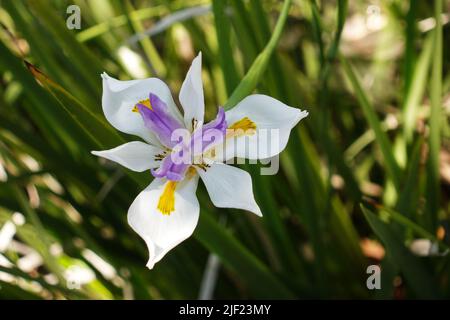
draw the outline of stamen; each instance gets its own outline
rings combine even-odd
[[[146,100],[141,100],[133,107],[132,112],[139,112],[139,110],[137,106],[139,104],[143,105],[149,109],[153,111],[153,107],[152,107],[149,99],[144,99]]]
[[[177,181],[168,181],[165,186],[163,192],[160,197],[158,202],[157,209],[164,215],[169,215],[174,211],[175,199],[174,193],[177,185]]]
[[[195,132],[196,127],[197,129],[198,120],[194,118],[192,118],[191,123],[193,132],[194,130]]]
[[[202,169],[202,170],[206,172],[208,170],[206,169],[211,167],[210,165],[205,163],[200,163],[202,164],[197,164],[198,167]]]
[[[247,117],[245,117],[240,120],[234,123],[230,126],[228,128],[227,133],[227,137],[235,136],[250,135],[256,134],[255,133],[255,131],[257,127],[255,123]]]

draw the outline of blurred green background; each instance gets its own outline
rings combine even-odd
[[[375,299],[450,298],[449,212],[450,178],[450,58],[449,1],[389,0],[358,1],[184,0],[168,1],[148,0],[4,0],[0,2],[0,247],[0,297],[6,299],[131,299],[262,298],[366,298]],[[275,176],[261,176],[257,165],[244,165],[252,174],[256,198],[264,214],[262,219],[244,211],[217,209],[211,203],[202,185],[197,192],[201,205],[201,219],[193,236],[170,252],[151,272],[145,266],[149,254],[143,241],[128,226],[125,215],[133,199],[152,179],[150,172],[138,174],[90,155],[90,150],[112,148],[135,137],[117,134],[104,118],[101,107],[101,71],[123,80],[156,76],[168,83],[176,97],[191,61],[198,51],[202,51],[207,120],[214,117],[218,105],[233,104],[233,100],[254,91],[272,96],[289,105],[309,110],[310,116],[293,129],[287,149],[282,153],[280,171]],[[366,285],[368,265],[381,265],[381,290],[369,290]],[[78,4],[81,14],[81,30],[69,30],[66,25],[68,5]],[[288,15],[281,34],[273,31],[284,7]]]

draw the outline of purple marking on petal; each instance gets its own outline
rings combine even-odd
[[[150,93],[149,96],[150,105],[152,106],[153,111],[160,113],[168,113],[167,110],[167,105],[156,95],[152,93]]]
[[[203,130],[206,130],[214,128],[220,130],[225,130],[226,132],[227,124],[225,117],[226,117],[223,107],[219,107],[218,110],[218,112],[216,118],[212,121],[208,123],[203,126]]]
[[[165,175],[169,169],[172,163],[169,160],[170,156],[166,156],[161,162],[161,166],[156,169],[151,169],[151,172],[154,177],[159,178],[165,177]]]
[[[175,163],[172,158],[172,154],[170,154],[164,158],[161,165],[158,169],[152,169],[151,172],[154,177],[159,178],[165,177],[169,180],[175,181],[179,181],[183,179],[186,171],[190,164],[180,163]]]
[[[195,131],[191,139],[191,147],[195,155],[202,152],[207,148],[222,142],[226,134],[227,125],[224,108],[219,107],[218,114],[214,120],[204,125],[202,128]]]
[[[149,97],[152,110],[146,106],[142,104],[137,104],[137,107],[143,119],[145,126],[156,134],[162,144],[170,148],[177,144],[177,141],[171,141],[171,136],[173,131],[180,128],[183,128],[183,125],[168,112],[167,105],[155,95],[151,93]]]

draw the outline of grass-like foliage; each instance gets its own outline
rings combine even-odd
[[[3,1],[0,15],[0,298],[51,299],[310,298],[450,298],[450,226],[449,222],[450,206],[450,37],[448,1],[377,1],[375,6],[370,1],[260,0],[72,0]],[[176,98],[191,60],[200,50],[202,54],[207,120],[213,118],[219,105],[229,109],[247,95],[257,92],[269,95],[289,105],[308,110],[310,116],[293,129],[288,146],[281,155],[279,173],[261,177],[258,165],[243,165],[252,175],[254,193],[264,215],[263,219],[239,210],[214,208],[202,185],[197,192],[201,205],[200,222],[192,237],[171,251],[152,271],[144,267],[149,255],[144,242],[127,224],[127,210],[134,198],[153,179],[149,172],[138,174],[89,154],[91,150],[108,149],[135,138],[118,133],[104,118],[101,106],[101,71],[123,80],[157,76],[169,84]],[[66,25],[68,5],[79,5],[81,16],[81,29],[70,30]],[[366,283],[368,265],[381,266],[380,289],[369,290]],[[70,283],[74,273],[83,284]]]

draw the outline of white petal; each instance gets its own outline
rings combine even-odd
[[[197,170],[205,185],[209,195],[214,205],[221,208],[232,208],[243,209],[254,213],[259,216],[262,216],[261,211],[254,198],[252,187],[252,181],[249,173],[241,169],[220,163],[214,163],[205,171],[199,168]]]
[[[132,142],[126,143],[110,150],[98,151],[92,151],[91,153],[118,163],[127,168],[134,171],[141,172],[149,169],[158,167],[161,162],[159,161],[155,161],[155,156],[163,152],[163,150],[159,148],[140,141],[136,141]]]
[[[166,179],[154,179],[150,185],[139,194],[130,207],[128,211],[128,222],[135,232],[146,241],[149,252],[149,259],[147,265],[148,268],[152,269],[155,263],[161,260],[167,252],[186,239],[191,236],[197,224],[199,216],[199,204],[195,194],[198,182],[198,176],[190,178],[179,183],[175,191],[175,210],[169,215],[164,215],[157,209],[157,205],[166,183]]]
[[[280,153],[286,147],[289,137],[291,129],[302,119],[308,115],[308,111],[303,111],[299,109],[290,107],[283,103],[271,97],[264,95],[256,94],[247,97],[240,102],[236,107],[226,112],[226,118],[228,126],[232,125],[236,122],[247,117],[256,124],[256,133],[252,135],[243,136],[232,139],[227,139],[226,144],[226,154],[224,161],[234,157],[253,159],[264,159],[272,157]]]
[[[185,124],[188,129],[193,130],[192,125],[193,119],[195,119],[197,123],[197,128],[203,124],[204,116],[204,99],[202,79],[201,75],[202,69],[202,56],[201,51],[196,58],[192,62],[191,66],[188,71],[185,79],[180,90],[179,99],[184,111],[184,118]]]
[[[133,106],[141,100],[148,99],[150,92],[155,94],[163,101],[167,104],[170,113],[175,117],[181,121],[182,117],[173,100],[170,90],[164,82],[156,78],[150,78],[139,80],[121,81],[113,78],[104,73],[102,74],[103,82],[103,92],[102,101],[103,111],[107,119],[116,129],[125,133],[136,135],[148,142],[155,145],[160,145],[159,141],[151,131],[145,127],[142,117],[138,112],[132,112]]]

